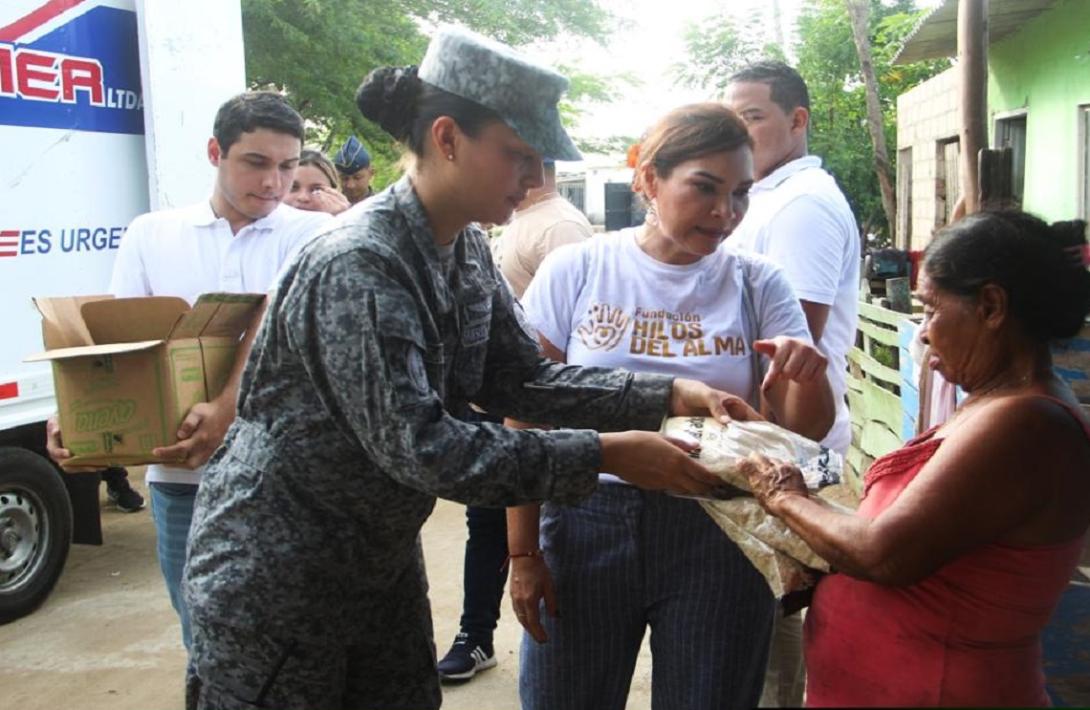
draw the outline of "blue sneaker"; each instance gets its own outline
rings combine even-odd
[[[441,681],[466,681],[474,677],[478,672],[494,667],[497,663],[492,642],[475,642],[464,632],[459,632],[448,653],[436,664]]]

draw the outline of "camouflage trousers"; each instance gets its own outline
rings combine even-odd
[[[280,710],[436,710],[442,702],[435,662],[435,654],[428,617],[428,634],[413,633],[420,620],[396,634],[383,634],[358,645],[345,646],[331,639],[329,644],[318,645],[294,639],[277,638],[258,631],[193,619],[193,659],[187,679],[186,710],[252,710],[259,707]]]

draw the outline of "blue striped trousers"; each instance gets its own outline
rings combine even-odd
[[[559,619],[540,611],[550,641],[539,645],[526,633],[522,641],[519,687],[523,710],[623,710],[645,629],[651,628],[653,710],[717,710],[755,706],[761,694],[774,610],[773,598],[763,578],[695,501],[646,492],[622,484],[602,483],[590,498],[575,506],[544,505],[541,520],[541,545],[557,588]]]

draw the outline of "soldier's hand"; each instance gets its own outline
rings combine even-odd
[[[54,462],[63,467],[67,471],[74,472],[93,471],[100,470],[102,466],[78,466],[64,465],[68,459],[72,458],[72,454],[63,444],[58,418],[55,414],[46,421],[46,449],[49,456]]]
[[[674,416],[711,416],[724,424],[732,420],[746,421],[763,420],[762,416],[743,399],[724,391],[718,390],[696,380],[680,378],[674,380],[670,403],[670,414]]]
[[[175,461],[184,468],[195,469],[205,464],[223,441],[227,431],[234,419],[236,408],[234,401],[223,398],[219,398],[212,402],[195,404],[190,410],[177,432],[178,443],[170,446],[154,448],[152,452],[154,456],[170,461]]]
[[[646,490],[658,490],[689,495],[704,495],[721,483],[721,479],[695,460],[689,454],[699,448],[696,444],[665,437],[656,433],[637,431],[600,434],[602,453],[602,471],[614,474],[633,485]]]
[[[518,621],[539,644],[548,641],[547,633],[541,623],[540,612],[542,600],[548,614],[554,618],[558,616],[558,610],[554,584],[549,570],[544,558],[539,555],[525,557],[518,557],[511,560],[510,596],[513,610]]]

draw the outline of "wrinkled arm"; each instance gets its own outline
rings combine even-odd
[[[773,495],[765,504],[837,570],[862,579],[897,586],[913,584],[974,547],[997,542],[1041,511],[1054,491],[1058,471],[1063,471],[1066,448],[1055,419],[1046,413],[1034,417],[1029,409],[1054,406],[1031,401],[981,412],[955,430],[893,503],[874,519],[836,512],[815,499],[793,493]]]

